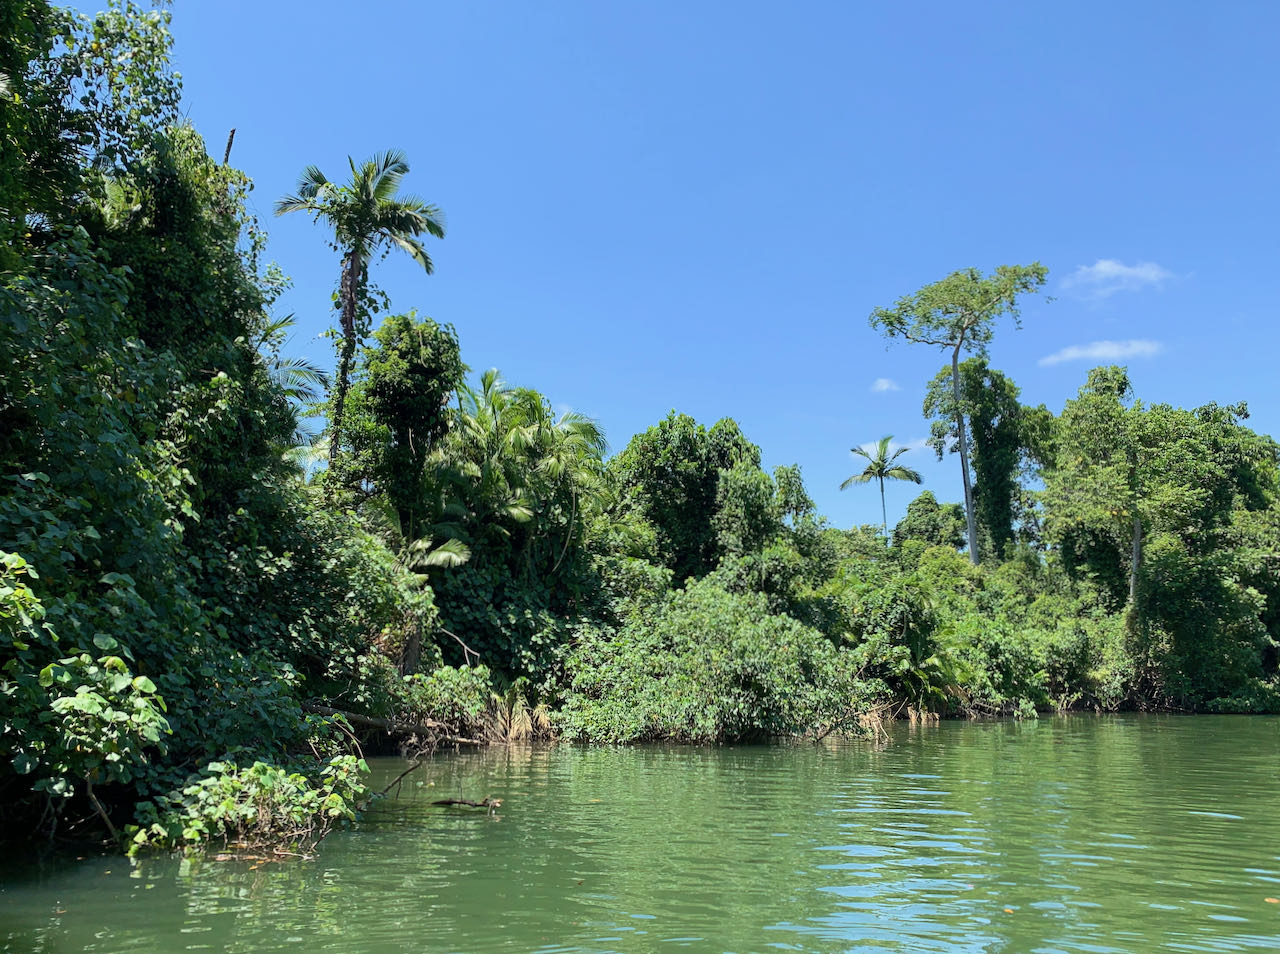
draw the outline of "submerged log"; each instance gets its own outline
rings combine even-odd
[[[430,804],[440,806],[462,806],[476,808],[486,808],[491,815],[503,804],[501,799],[487,797],[480,801],[458,798],[450,798],[434,800]]]

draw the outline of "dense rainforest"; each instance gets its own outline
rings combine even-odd
[[[1280,515],[1277,443],[1249,429],[1243,403],[1184,409],[1139,400],[1123,367],[1097,367],[1060,411],[1024,405],[1012,376],[989,365],[987,343],[1046,279],[1039,265],[960,271],[870,315],[873,327],[939,356],[924,406],[938,456],[957,455],[959,504],[924,490],[896,524],[838,529],[817,514],[797,466],[763,470],[760,451],[730,418],[706,425],[674,411],[610,456],[599,425],[489,371],[471,377],[454,328],[393,304],[372,280],[383,254],[408,255],[428,273],[445,227],[441,210],[400,192],[409,164],[395,151],[353,164],[343,184],[311,166],[275,211],[314,217],[317,242],[337,249],[334,375],[286,354],[289,322],[272,311],[287,278],[265,256],[265,231],[245,208],[250,179],[214,157],[179,113],[180,84],[169,63],[168,13],[124,1],[91,18],[35,0],[0,6],[0,825],[46,838],[109,834],[138,849],[314,836],[365,800],[360,744],[390,737],[417,746],[549,737],[600,742],[764,740],[866,731],[880,718],[1132,709],[1280,712]],[[919,479],[883,442],[849,484]]]

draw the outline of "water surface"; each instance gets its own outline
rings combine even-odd
[[[329,951],[350,954],[414,951],[646,952],[663,950],[840,952],[1107,952],[1280,950],[1280,891],[1280,719],[1238,717],[1072,717],[898,729],[887,747],[855,742],[793,747],[504,749],[435,758],[405,780],[399,799],[384,801],[355,828],[330,835],[310,861],[255,866],[252,862],[92,859],[34,869],[8,858],[0,882],[0,947],[17,952]],[[432,798],[503,798],[498,816],[432,807]],[[389,782],[406,764],[389,758],[373,766]]]

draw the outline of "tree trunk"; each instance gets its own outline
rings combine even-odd
[[[1143,534],[1140,514],[1135,505],[1133,513],[1133,521],[1129,599],[1130,607],[1136,606],[1138,578],[1142,560],[1143,542]]]
[[[353,725],[379,729],[394,735],[416,735],[439,742],[455,744],[486,745],[485,741],[439,733],[447,732],[448,728],[445,724],[430,720],[420,723],[406,723],[354,713],[319,704],[303,702],[300,706],[304,712],[329,716],[341,716]]]
[[[979,565],[979,557],[973,499],[968,460],[967,436],[961,398],[958,358],[962,341],[953,349],[952,364],[952,378],[958,438],[958,444],[962,470],[968,545],[970,560],[973,565]]]
[[[885,503],[885,498],[883,478],[882,476],[879,480],[880,490],[882,501],[882,530],[887,537],[887,513]]]
[[[332,415],[330,423],[329,465],[330,475],[334,473],[341,442],[343,420],[351,370],[356,344],[356,319],[358,306],[360,258],[357,250],[353,249],[348,254],[344,265],[340,286],[341,309],[340,326],[342,338],[337,377],[334,389]]]

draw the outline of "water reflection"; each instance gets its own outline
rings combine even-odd
[[[339,951],[350,954],[409,950],[628,952],[675,948],[711,951],[1025,952],[1030,951],[1232,951],[1280,949],[1280,882],[1280,721],[1272,719],[1080,718],[903,728],[889,747],[833,743],[816,747],[688,749],[503,749],[435,759],[405,779],[398,798],[383,802],[355,829],[330,836],[314,860],[258,867],[243,862],[95,859],[36,877],[11,875],[0,891],[0,940],[12,951]],[[432,799],[502,797],[498,816],[432,807]],[[376,769],[389,782],[404,766],[389,759]]]

